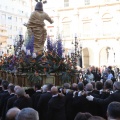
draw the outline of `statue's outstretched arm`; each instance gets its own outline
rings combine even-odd
[[[22,24],[26,27],[27,27],[27,23]]]
[[[46,16],[45,19],[52,24],[54,21],[50,18],[48,14],[46,12]]]

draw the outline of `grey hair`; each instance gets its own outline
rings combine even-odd
[[[25,108],[21,110],[21,113],[20,111],[16,118],[16,120],[39,120],[38,112],[32,108]]]
[[[21,110],[15,107],[10,109],[9,109],[6,114],[6,120],[15,120],[16,117],[20,111]]]
[[[90,83],[88,83],[85,88],[86,88],[86,91],[92,91],[93,89],[93,85]]]
[[[42,91],[45,92],[47,92],[47,85],[43,85],[42,87]]]
[[[70,89],[70,84],[68,83],[64,83],[63,87],[66,89]]]
[[[18,85],[17,84],[14,88],[15,93],[17,90],[17,89],[22,88]]]
[[[25,94],[25,90],[23,88],[19,88],[16,90],[16,94],[19,96],[24,96]]]
[[[118,81],[114,83],[114,87],[118,90],[120,90],[120,81],[119,83]]]

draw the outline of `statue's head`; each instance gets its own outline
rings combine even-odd
[[[43,6],[42,2],[37,2],[36,7],[35,5],[35,10],[42,11],[43,11]]]

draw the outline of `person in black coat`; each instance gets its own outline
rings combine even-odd
[[[39,119],[42,120],[47,120],[47,115],[48,107],[48,103],[52,96],[51,91],[51,89],[53,85],[52,84],[48,84],[47,87],[47,92],[42,94],[41,95],[39,101],[38,100],[37,110],[39,114]]]
[[[4,92],[0,93],[0,116],[1,118],[3,108],[4,106],[4,102],[5,98],[9,96],[9,93],[7,89],[9,84],[8,81],[2,81],[2,85],[3,91]]]
[[[18,108],[21,109],[28,107],[32,107],[32,99],[28,96],[26,96],[25,90],[22,88],[18,88],[20,89],[17,89],[16,93],[18,98],[14,103],[14,105],[13,106]]]
[[[4,106],[2,112],[2,120],[6,119],[5,118],[5,117],[7,110],[6,112],[6,107],[8,99],[14,96],[14,87],[16,86],[12,85],[9,85],[8,87],[8,91],[10,95],[5,98],[4,101]]]
[[[17,99],[17,94],[16,93],[17,89],[22,88],[19,86],[17,84],[14,88],[14,92],[15,92],[14,96],[8,99],[6,107],[6,111],[7,111],[11,108],[12,108],[14,103]]]
[[[39,98],[41,97],[40,96],[42,93],[40,89],[41,89],[41,86],[39,84],[35,84],[34,87],[35,92],[32,96],[31,98],[32,98],[33,107],[36,111],[37,110],[38,98]],[[38,96],[39,96],[39,97],[38,97]]]
[[[31,97],[35,92],[33,88],[29,88],[25,90],[25,93],[29,95]]]
[[[65,109],[66,119],[69,120],[73,120],[74,116],[73,118],[74,115],[72,107],[73,91],[73,90],[70,89],[70,84],[68,83],[64,83],[62,88],[59,89],[59,92],[65,95]]]
[[[0,77],[0,93],[3,92],[2,85],[2,79]]]
[[[65,97],[62,95],[58,94],[58,90],[57,87],[53,86],[51,89],[52,95],[52,97],[48,103],[48,116],[47,114],[48,119],[46,120],[66,120],[65,111]]]
[[[14,96],[8,99],[6,107],[6,111],[7,111],[13,107],[14,103],[17,99],[17,95],[14,95]]]
[[[113,87],[114,93],[110,94],[109,97],[105,98],[107,99],[102,99],[91,96],[91,95],[86,97],[89,101],[93,101],[93,103],[101,104],[102,106],[106,105],[105,106],[107,105],[108,107],[108,104],[114,101],[120,102],[120,82],[115,82],[113,85]]]
[[[80,95],[75,97],[74,96],[73,103],[73,108],[78,110],[76,111],[79,112],[88,112],[93,115],[97,115],[99,109],[97,109],[97,104],[93,103],[92,103],[86,99],[86,95],[93,95],[95,97],[100,97],[96,94],[94,94],[93,89],[93,87],[91,83],[88,83],[85,87],[85,91],[81,91]]]

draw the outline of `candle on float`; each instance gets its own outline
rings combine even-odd
[[[31,55],[30,50],[27,50],[27,55]]]
[[[32,57],[35,58],[36,58],[37,54],[36,56],[36,53],[33,53]]]

